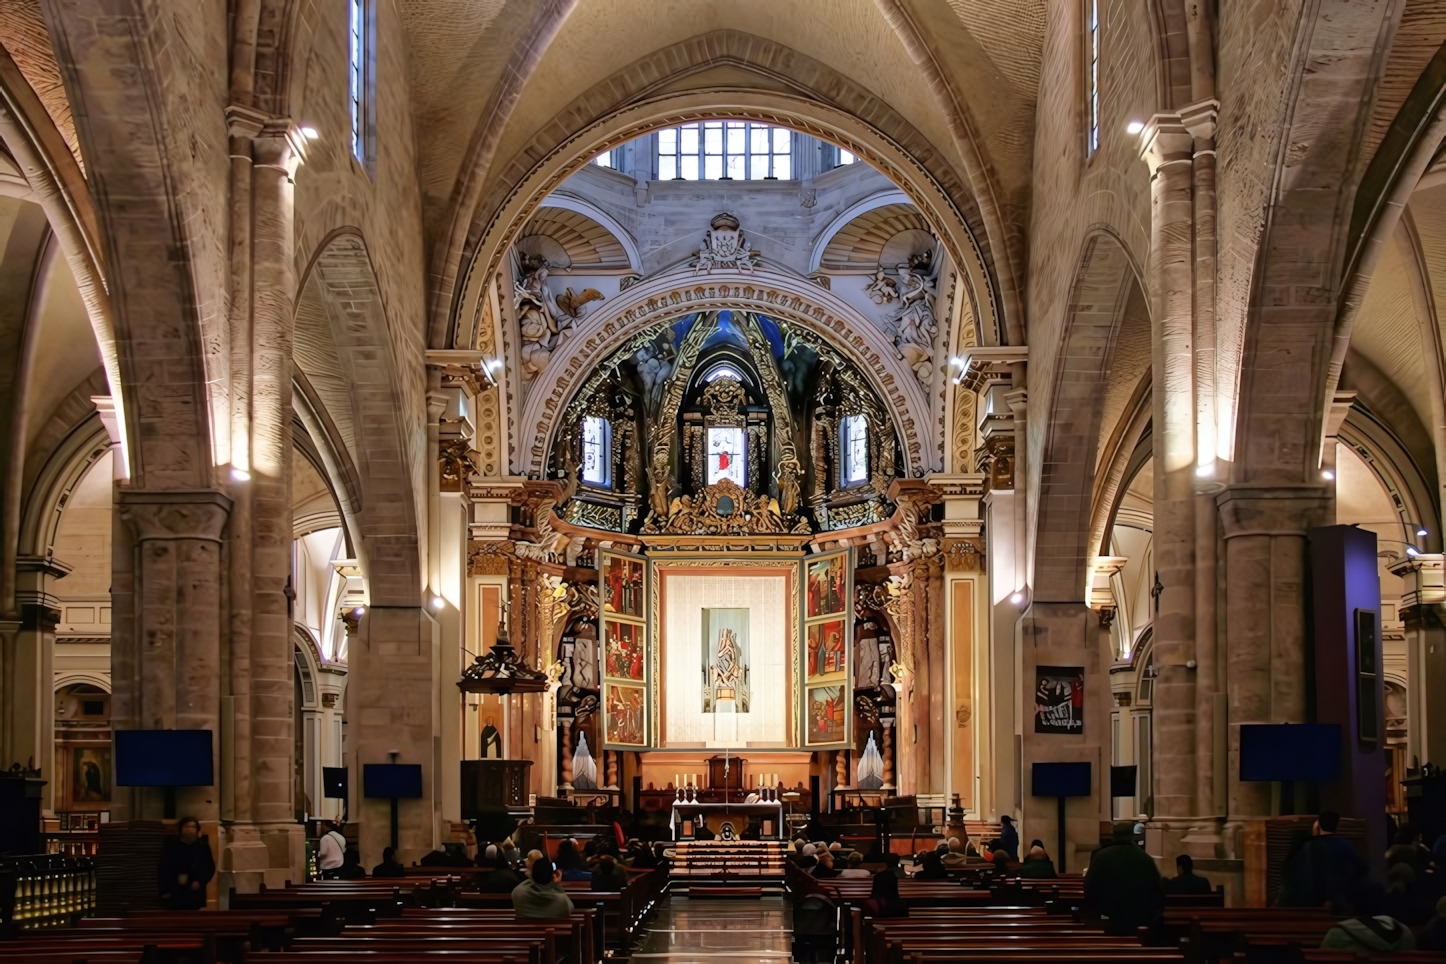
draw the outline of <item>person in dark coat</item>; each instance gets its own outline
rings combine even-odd
[[[1349,842],[1336,835],[1339,819],[1338,813],[1327,811],[1321,813],[1313,825],[1311,836],[1302,846],[1296,838],[1283,869],[1281,896],[1278,905],[1288,907],[1316,907],[1328,905],[1338,914],[1350,914],[1369,900],[1366,862]]]
[[[624,890],[628,882],[628,874],[616,861],[613,856],[605,854],[599,858],[596,868],[592,872],[590,886],[591,891],[611,892]]]
[[[1113,935],[1133,935],[1138,927],[1152,924],[1163,910],[1164,898],[1159,872],[1153,860],[1142,848],[1135,846],[1129,825],[1115,827],[1111,844],[1095,852],[1090,861],[1084,882],[1085,901],[1105,920],[1106,933]]]
[[[388,847],[383,850],[383,859],[381,863],[375,866],[372,872],[372,877],[400,878],[405,876],[405,867],[396,857],[395,848]]]
[[[915,880],[948,880],[948,873],[939,854],[935,852],[926,855],[922,860],[921,867],[914,875]]]
[[[898,878],[886,870],[873,875],[871,894],[864,902],[863,909],[866,915],[879,918],[896,918],[908,916],[908,906],[900,897],[898,887]]]
[[[1029,879],[1051,879],[1057,877],[1055,868],[1047,853],[1042,846],[1035,845],[1027,854],[1019,870],[1019,877]]]
[[[1164,881],[1165,893],[1177,895],[1208,895],[1213,891],[1209,880],[1193,873],[1193,860],[1188,854],[1181,854],[1176,858],[1177,876]]]
[[[364,879],[368,876],[360,861],[359,851],[354,848],[349,848],[344,855],[344,862],[337,872],[336,878],[342,880],[355,880]]]
[[[479,891],[483,893],[510,893],[524,880],[523,876],[509,866],[495,846],[488,846],[477,862],[478,866],[490,870],[487,874],[479,875],[478,884]]]
[[[1011,860],[1019,860],[1019,836],[1010,815],[1006,814],[1001,817],[1002,830],[999,838],[1003,848],[1009,855]]]
[[[200,834],[199,822],[193,817],[184,817],[178,824],[178,835],[165,842],[158,868],[158,888],[163,908],[170,910],[197,910],[206,906],[206,886],[215,874],[215,865],[208,839]]]

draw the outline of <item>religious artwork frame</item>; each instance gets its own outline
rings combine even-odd
[[[641,555],[599,551],[599,627],[602,749],[635,750],[652,746],[653,714],[651,710],[653,685],[651,630],[647,618],[648,583],[647,562]]]
[[[797,672],[805,688],[804,698],[801,702],[799,723],[803,747],[810,749],[848,748],[853,740],[852,696],[853,672],[853,550],[845,549],[810,556],[801,561],[801,580],[804,587],[801,614],[803,637]]]
[[[68,802],[78,810],[101,804],[109,805],[112,791],[111,787],[112,771],[111,761],[112,747],[103,745],[71,745],[70,752],[71,757]]]
[[[796,668],[801,665],[801,553],[757,550],[744,554],[679,553],[650,558],[649,578],[653,640],[651,678],[660,682],[652,688],[650,713],[654,748],[713,750],[795,750],[801,748],[802,681]],[[734,651],[720,663],[719,646]],[[705,709],[705,693],[715,697]],[[731,690],[733,705],[723,705]],[[736,676],[729,667],[737,660]]]
[[[1085,684],[1083,667],[1052,666],[1038,665],[1035,672],[1036,680],[1034,703],[1034,733],[1039,734],[1062,735],[1082,735],[1084,730]]]

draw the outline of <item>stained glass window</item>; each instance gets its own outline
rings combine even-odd
[[[741,487],[746,485],[746,455],[744,431],[741,427],[709,427],[707,431],[707,484],[713,485],[726,477]]]
[[[840,422],[840,435],[842,442],[843,484],[848,485],[868,480],[868,435],[867,416],[860,414],[846,417]]]
[[[589,484],[604,486],[610,485],[610,425],[607,420],[599,417],[589,416],[583,419],[582,430],[582,458],[581,473],[582,481]]]

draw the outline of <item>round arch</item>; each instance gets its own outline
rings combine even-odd
[[[748,274],[731,272],[699,277],[676,273],[650,279],[625,290],[608,308],[588,315],[569,342],[572,352],[556,352],[535,380],[535,386],[551,386],[546,392],[535,388],[528,398],[518,423],[519,449],[513,460],[519,470],[541,473],[558,427],[557,420],[588,374],[616,345],[652,324],[689,312],[722,309],[748,310],[795,322],[823,337],[858,365],[889,409],[901,436],[908,475],[917,478],[936,462],[929,434],[929,404],[912,371],[904,366],[889,338],[837,296],[806,280],[761,269]]]
[[[610,232],[623,248],[627,256],[629,267],[636,272],[642,272],[642,260],[633,237],[617,220],[597,206],[581,198],[567,192],[555,192],[547,197],[538,209],[554,208],[568,211],[588,217]]]
[[[49,455],[30,491],[25,503],[20,528],[19,555],[46,556],[55,543],[64,508],[71,494],[95,464],[109,452],[119,458],[98,413],[94,413],[80,422]]]
[[[1024,342],[1024,327],[1016,311],[1002,311],[1001,303],[1014,303],[1014,293],[1000,291],[995,262],[1006,245],[987,229],[981,203],[965,178],[945,161],[945,154],[884,103],[843,75],[779,44],[735,31],[719,31],[649,54],[577,98],[511,158],[483,168],[474,150],[449,232],[435,254],[429,343],[435,347],[471,347],[483,293],[521,225],[563,180],[597,154],[662,127],[709,119],[742,119],[788,127],[849,149],[888,176],[931,223],[960,272],[987,344]],[[728,87],[662,91],[663,85],[684,83],[690,75],[725,64],[758,75],[762,89]]]
[[[896,190],[886,190],[862,199],[841,212],[823,231],[814,242],[808,261],[808,272],[813,273],[820,269],[823,256],[828,245],[840,230],[855,219],[871,211],[890,204],[914,204],[909,196],[902,191]]]

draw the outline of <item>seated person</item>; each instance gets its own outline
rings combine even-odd
[[[336,878],[342,880],[354,880],[366,878],[366,873],[360,862],[359,851],[355,848],[348,848],[345,853],[343,863],[336,873]]]
[[[925,855],[922,861],[922,867],[914,875],[915,880],[945,880],[949,878],[940,853],[936,851]]]
[[[521,918],[542,919],[568,918],[574,910],[574,906],[561,884],[562,874],[547,857],[539,857],[532,865],[529,878],[516,886],[512,892],[512,901],[516,915]]]
[[[881,918],[908,917],[908,907],[900,897],[898,889],[898,878],[886,870],[873,876],[871,896],[863,902],[864,915]]]
[[[902,865],[900,855],[891,852],[884,855],[884,861],[885,867],[882,873],[892,874],[894,877],[902,879],[908,876]]]
[[[1019,871],[1019,877],[1029,879],[1051,879],[1057,876],[1053,863],[1042,846],[1035,845],[1029,850]]]
[[[950,837],[946,842],[946,849],[941,857],[946,867],[959,867],[965,865],[967,858],[959,837]]]
[[[481,893],[510,893],[524,880],[523,876],[506,864],[501,858],[497,847],[490,845],[478,861],[478,866],[490,868],[490,873],[479,875],[478,888]]]
[[[847,867],[839,872],[839,876],[845,878],[867,878],[873,876],[870,872],[862,867],[863,855],[856,851],[852,851],[847,858]]]
[[[841,871],[835,869],[833,853],[826,849],[818,852],[817,858],[818,864],[812,870],[812,875],[819,879],[841,877]]]
[[[1186,854],[1181,854],[1176,858],[1177,876],[1163,880],[1165,893],[1176,895],[1209,895],[1212,891],[1210,881],[1193,873],[1193,858]]]
[[[1357,917],[1345,920],[1329,930],[1322,941],[1321,948],[1351,950],[1361,957],[1416,949],[1416,941],[1410,929],[1404,924],[1386,915]]]
[[[556,863],[562,874],[561,879],[575,881],[587,881],[591,879],[591,874],[586,868],[583,857],[579,852],[575,840],[567,839],[560,843],[558,847]]]
[[[418,862],[420,866],[467,867],[474,866],[472,860],[466,857],[464,845],[453,843],[444,843],[442,850],[433,850],[424,855]]]
[[[395,848],[388,847],[384,849],[382,862],[375,867],[372,872],[373,877],[399,878],[405,876],[405,868],[396,858]]]
[[[628,884],[628,874],[616,861],[612,856],[604,854],[600,857],[597,865],[591,875],[590,890],[595,891],[602,891],[609,892],[620,891]]]

